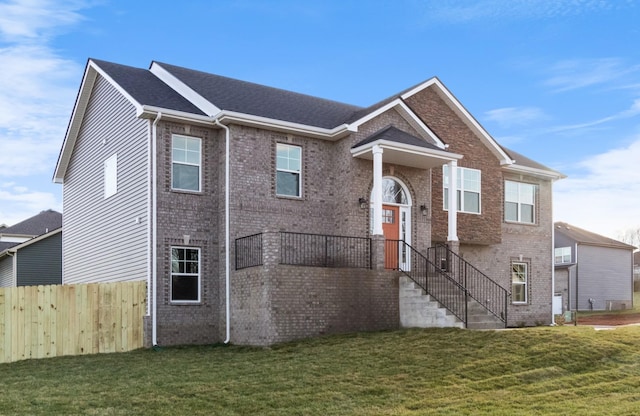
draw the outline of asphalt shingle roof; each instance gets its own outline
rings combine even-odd
[[[139,104],[159,107],[184,112],[201,115],[206,115],[194,105],[163,82],[147,69],[142,69],[94,59],[90,59],[94,62],[110,76],[114,81],[128,92]]]
[[[399,143],[422,147],[430,149],[442,151],[443,150],[434,145],[401,130],[393,126],[388,126],[357,143],[352,147],[354,148],[379,140],[386,140]]]
[[[635,247],[631,245],[600,235],[563,222],[554,222],[555,231],[560,233],[573,240],[579,243],[591,245],[603,246],[627,249],[635,249]]]
[[[1,234],[25,235],[32,236],[39,236],[48,232],[50,232],[62,227],[62,214],[53,210],[46,210],[38,214],[12,226],[5,228],[0,231]]]
[[[290,122],[331,129],[347,122],[354,113],[361,109],[361,107],[257,84],[158,62],[157,63],[220,109]]]

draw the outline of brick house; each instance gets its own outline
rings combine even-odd
[[[53,178],[64,186],[64,283],[146,280],[148,284],[147,340],[154,345],[227,342],[263,345],[322,334],[400,328],[408,308],[400,293],[406,285],[418,285],[419,296],[436,299],[438,308],[446,307],[460,326],[469,325],[470,304],[499,320],[502,326],[546,324],[552,323],[553,263],[551,199],[553,182],[563,175],[499,145],[436,77],[366,108],[335,102],[153,61],[149,70],[89,59]],[[456,183],[457,192],[449,192],[449,184]]]

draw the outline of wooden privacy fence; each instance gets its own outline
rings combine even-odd
[[[29,359],[59,356],[128,351],[143,347],[143,316],[145,315],[146,281],[95,284],[30,286],[0,289],[0,363]]]

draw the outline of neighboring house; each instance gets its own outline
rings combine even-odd
[[[636,251],[633,255],[633,267],[634,281],[640,281],[640,251]]]
[[[585,230],[563,222],[555,222],[555,291],[557,296],[562,296],[563,311],[570,310],[609,310],[628,309],[633,307],[633,252],[635,247]]]
[[[62,280],[62,214],[52,210],[46,210],[11,227],[6,227],[0,230],[0,287],[8,287],[38,285],[61,284]]]
[[[552,183],[563,175],[499,145],[436,77],[365,108],[300,94],[156,62],[147,70],[89,59],[53,178],[63,185],[64,217],[64,283],[146,280],[148,284],[147,341],[156,345],[225,342],[262,345],[328,333],[399,328],[403,305],[399,297],[400,268],[465,323],[470,299],[508,326],[552,323]]]

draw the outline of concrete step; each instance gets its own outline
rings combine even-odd
[[[464,324],[453,315],[443,308],[412,281],[407,276],[400,276],[399,302],[400,312],[400,323],[402,327],[418,327],[422,328],[433,327],[456,327],[463,328]]]

